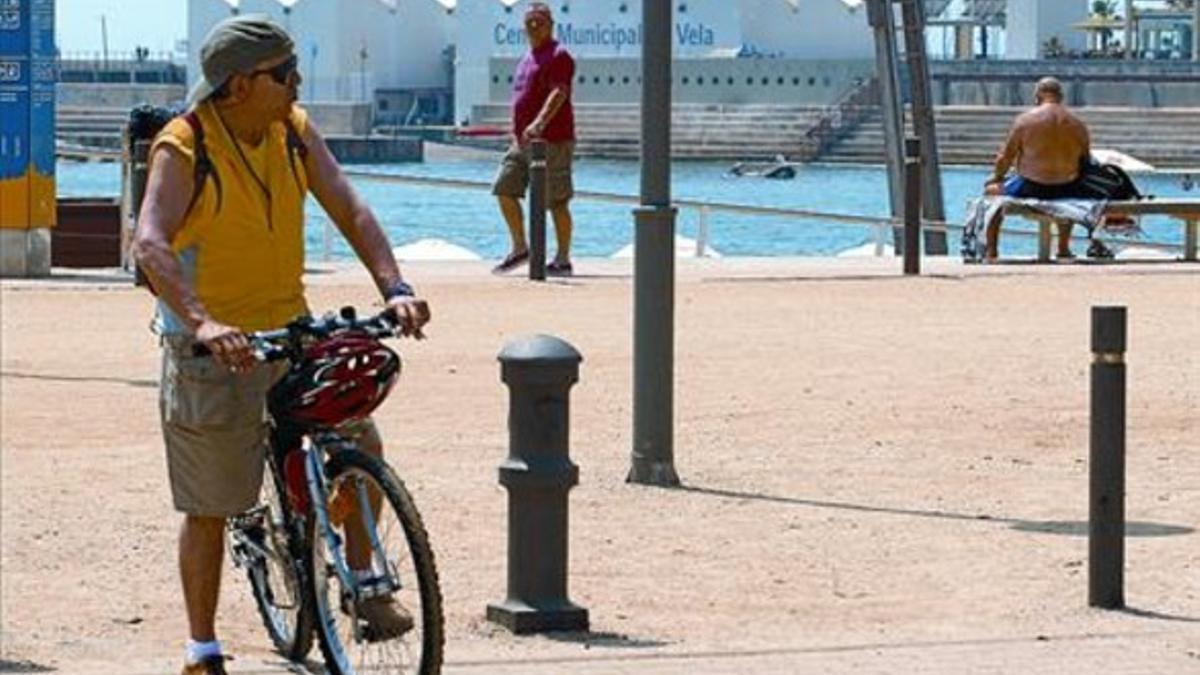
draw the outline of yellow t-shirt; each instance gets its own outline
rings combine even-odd
[[[210,103],[201,103],[195,109],[204,133],[204,146],[213,169],[171,245],[205,309],[218,321],[248,331],[278,328],[307,311],[302,280],[304,256],[304,202],[308,187],[306,173],[299,153],[288,154],[286,124],[272,123],[262,143],[252,147],[233,138]],[[186,119],[175,118],[156,137],[150,155],[163,143],[178,150],[190,162],[194,162],[195,138]],[[160,300],[159,313],[160,330],[165,333],[184,332],[183,324]],[[304,134],[308,115],[295,105],[290,119],[298,134]]]

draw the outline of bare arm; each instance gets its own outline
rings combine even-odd
[[[185,324],[192,333],[210,317],[184,276],[177,257],[171,247],[171,242],[183,226],[186,208],[191,199],[193,189],[190,164],[176,149],[163,145],[156,150],[132,245],[132,255],[149,279],[153,288],[167,305]]]
[[[553,118],[568,99],[568,94],[562,87],[555,87],[547,98],[537,116],[524,131],[523,138],[528,139],[540,137],[549,121]]]
[[[305,165],[310,188],[318,200],[370,273],[379,291],[397,310],[398,314],[409,330],[419,336],[419,327],[429,320],[429,312],[426,303],[411,297],[390,297],[403,279],[387,238],[373,213],[353,188],[319,132],[310,119],[304,131],[304,141],[308,149]]]
[[[154,290],[197,340],[205,344],[222,363],[235,370],[247,370],[255,364],[248,342],[237,328],[219,323],[210,316],[184,275],[178,259],[170,245],[182,228],[193,191],[191,165],[178,150],[164,145],[155,151],[131,251],[134,258],[146,274]]]
[[[995,158],[992,177],[986,182],[990,184],[1003,182],[1010,168],[1017,158],[1020,150],[1019,135],[1021,127],[1020,118],[1014,124],[1003,146]]]

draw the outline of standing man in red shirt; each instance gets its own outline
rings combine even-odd
[[[553,37],[553,22],[550,8],[542,2],[531,2],[523,17],[530,50],[517,65],[512,100],[513,142],[504,157],[493,186],[511,237],[511,251],[492,271],[499,273],[510,271],[528,260],[529,255],[520,200],[528,187],[530,168],[530,141],[540,138],[547,142],[547,202],[553,217],[558,248],[553,261],[547,265],[547,274],[553,276],[570,276],[574,271],[569,257],[573,223],[568,203],[573,195],[572,160],[575,142],[574,117],[570,96],[575,69],[574,59]]]

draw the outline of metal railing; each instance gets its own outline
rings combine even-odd
[[[676,199],[672,202],[678,209],[694,209],[698,215],[695,257],[703,257],[709,246],[711,217],[713,213],[725,213],[755,216],[780,217],[831,224],[873,228],[874,256],[884,256],[886,243],[892,239],[890,230],[904,228],[903,219],[883,216],[873,216],[767,206],[759,206],[690,199]],[[361,171],[346,171],[348,178],[426,187],[490,192],[492,183],[471,180],[377,173]],[[634,195],[594,191],[576,190],[573,199],[630,205],[640,205],[640,198]],[[963,225],[944,221],[922,220],[922,230],[938,232],[962,232]],[[323,260],[328,262],[332,259],[333,225],[327,221],[322,238]],[[1178,244],[1141,240],[1136,240],[1138,246],[1156,250],[1175,251],[1182,247]],[[1040,233],[1035,229],[1006,229],[1005,236],[1037,239]],[[1085,238],[1075,237],[1081,241]]]
[[[801,154],[801,161],[814,161],[826,153],[834,144],[854,131],[870,113],[879,107],[879,84],[877,78],[872,77],[854,85],[823,110],[813,127],[806,132],[807,142]]]

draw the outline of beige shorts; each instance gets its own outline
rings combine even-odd
[[[160,410],[172,496],[176,510],[193,515],[228,517],[247,510],[257,502],[263,474],[267,433],[266,392],[286,371],[287,363],[261,364],[249,373],[234,374],[211,358],[200,358],[190,355],[192,339],[171,337],[164,340],[160,394]]]
[[[569,201],[573,195],[572,166],[574,141],[547,144],[547,206],[555,207]],[[529,146],[521,147],[514,145],[509,148],[502,161],[493,185],[493,195],[520,198],[525,196],[529,184],[531,155]]]
[[[191,337],[164,337],[160,407],[170,483],[175,509],[192,515],[227,517],[244,512],[257,503],[261,488],[269,430],[266,396],[269,390],[288,370],[288,362],[260,364],[250,373],[234,374],[211,358],[191,356]],[[360,442],[365,451],[380,446],[378,432],[370,417],[341,426],[338,432]]]

